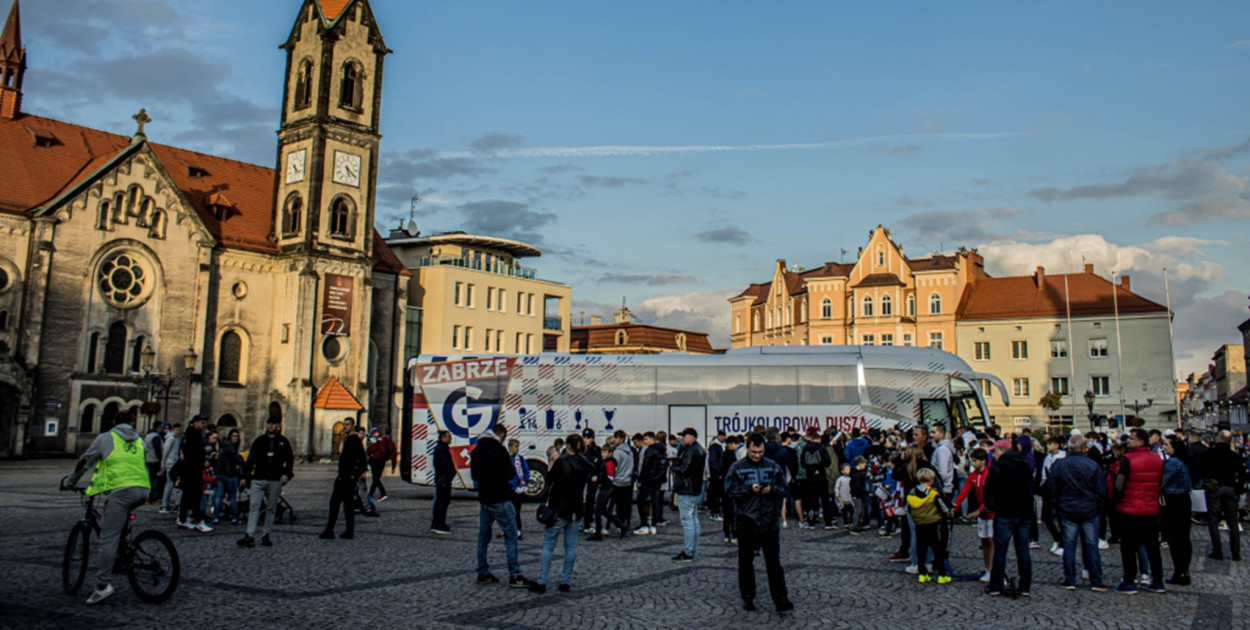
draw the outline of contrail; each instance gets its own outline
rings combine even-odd
[[[505,149],[486,152],[459,151],[439,153],[441,158],[479,158],[486,157],[509,158],[566,158],[589,157],[650,156],[701,153],[832,149],[893,142],[912,142],[926,140],[991,140],[1021,135],[1021,132],[964,132],[960,133],[909,134],[873,136],[825,142],[768,144],[667,146],[661,145],[608,145],[577,147],[540,147]]]

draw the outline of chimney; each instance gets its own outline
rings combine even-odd
[[[1084,273],[1089,274],[1094,274],[1094,263],[1084,263]]]
[[[603,320],[602,316],[598,315],[590,315],[590,326],[597,326],[601,325]]]
[[[1131,291],[1130,275],[1124,273],[1121,277],[1121,281],[1120,286],[1124,291]]]
[[[1040,292],[1044,288],[1045,282],[1044,266],[1037,266],[1034,275],[1037,288]]]

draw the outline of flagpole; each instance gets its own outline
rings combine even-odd
[[[1111,285],[1116,328],[1117,352],[1117,359],[1119,383],[1119,392],[1121,407],[1121,421],[1120,426],[1122,430],[1126,424],[1127,419],[1126,415],[1122,358],[1121,332],[1118,308],[1118,292],[1116,282],[1116,271],[1111,271]]]
[[[1074,350],[1072,340],[1072,324],[1070,302],[1069,288],[1068,283],[1071,270],[1069,267],[1069,273],[1064,275],[1065,305],[1066,311],[1068,356],[1070,364],[1070,374],[1071,374],[1068,393],[1072,400],[1073,425],[1075,428],[1077,413],[1077,398],[1074,387],[1076,383],[1075,378],[1075,373]],[[1091,432],[1094,429],[1092,418],[1089,420]]]
[[[1179,377],[1176,366],[1173,321],[1168,274],[1168,269],[1164,267],[1163,271],[1165,283],[1165,293],[1168,312],[1169,346],[1171,361],[1171,395],[1177,415],[1177,424],[1178,428],[1182,426],[1180,402],[1177,393],[1176,387]]]

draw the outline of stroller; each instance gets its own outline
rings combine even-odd
[[[282,524],[286,523],[295,524],[297,520],[297,516],[293,508],[282,493],[275,511],[275,524]],[[250,492],[244,493],[240,491],[239,504],[240,514],[247,514],[250,510]],[[260,525],[264,523],[267,513],[264,509],[267,505],[262,502],[261,521]]]

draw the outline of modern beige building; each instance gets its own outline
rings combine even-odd
[[[571,288],[567,285],[537,278],[537,269],[520,265],[520,259],[541,256],[541,251],[532,245],[509,239],[456,232],[429,236],[421,235],[415,227],[392,231],[386,242],[412,274],[408,291],[409,298],[407,320],[410,340],[406,354],[465,354],[569,352],[571,324]]]

